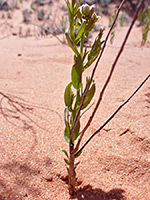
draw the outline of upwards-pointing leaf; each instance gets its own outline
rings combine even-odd
[[[72,81],[73,87],[77,90],[79,90],[81,86],[82,76],[82,70],[83,66],[82,65],[81,57],[79,54],[76,59],[75,63],[72,68]]]
[[[74,52],[74,53],[78,55],[79,53],[76,47],[73,45],[68,33],[65,33],[65,35],[69,45]]]
[[[72,0],[72,5],[73,9],[76,2],[76,0]]]
[[[79,124],[77,124],[73,134],[73,141],[75,141],[80,134],[79,132],[80,130],[80,122],[77,123]]]
[[[103,29],[100,29],[100,31],[92,46],[91,50],[88,56],[88,61],[89,61],[93,58],[91,57],[95,57],[95,55],[96,55],[99,50],[100,52],[102,41],[101,43],[101,39],[103,34]]]
[[[65,102],[65,104],[67,107],[71,107],[73,100],[74,96],[72,90],[71,91],[72,82],[70,82],[67,86],[65,90],[64,98]]]
[[[85,30],[86,24],[87,23],[83,22],[79,30],[75,39],[75,43],[78,44],[79,40],[81,39],[82,35],[83,34]]]
[[[66,3],[68,7],[68,14],[69,18],[69,22],[70,24],[72,19],[73,13],[72,6],[70,4],[69,0],[65,0]]]
[[[64,137],[67,142],[68,144],[70,140],[69,136],[70,132],[70,128],[68,123],[67,122],[64,132]]]
[[[65,126],[67,122],[66,117],[68,109],[69,108],[65,108],[64,113],[64,118]]]
[[[61,151],[65,153],[66,157],[69,158],[67,151],[61,148],[60,149]]]
[[[95,93],[95,88],[96,90],[95,85],[94,83],[89,90],[84,103],[82,109],[86,108],[91,101]]]
[[[79,157],[82,153],[82,151],[76,155],[76,152],[75,154],[75,158]]]
[[[81,4],[81,0],[79,0],[74,9],[74,12],[73,12],[75,15],[78,10]]]
[[[68,159],[64,159],[65,162],[68,166],[69,164],[69,160]]]

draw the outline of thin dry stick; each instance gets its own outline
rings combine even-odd
[[[87,141],[80,149],[75,155],[76,156],[78,156],[85,147],[97,133],[98,133],[109,123],[120,110],[124,105],[125,107],[125,103],[126,105],[131,99],[140,89],[144,84],[150,77],[150,74],[149,74],[140,85],[132,94],[129,98],[124,101],[117,109],[107,120],[99,129],[97,129]]]
[[[106,87],[107,89],[108,83],[109,83],[113,73],[116,65],[120,56],[123,51],[124,47],[126,43],[130,33],[137,18],[137,16],[144,2],[144,0],[142,0],[137,8],[135,15],[131,24],[126,35],[124,40],[120,49],[112,66],[111,70],[105,83],[100,93],[99,98],[96,105],[94,110],[86,125],[83,130],[81,134],[77,144],[76,147],[73,152],[76,152],[78,149],[84,134],[87,129],[90,125],[90,123],[91,123],[94,116],[102,100],[102,98],[104,94]]]
[[[72,129],[70,133],[70,141],[72,141],[73,133],[79,120],[79,118],[80,112],[82,108],[86,98],[91,84],[97,68],[99,62],[101,58],[105,48],[107,42],[110,34],[116,22],[121,9],[122,9],[123,6],[126,0],[123,0],[120,5],[118,9],[117,13],[112,25],[111,26],[107,35],[102,49],[95,65],[92,72],[91,78],[88,85],[87,89],[83,98],[82,102],[76,115]]]

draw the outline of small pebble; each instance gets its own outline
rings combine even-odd
[[[28,197],[27,193],[26,195],[25,193],[23,197]]]

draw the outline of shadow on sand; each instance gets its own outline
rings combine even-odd
[[[34,169],[32,168],[27,164],[26,163],[22,164],[19,163],[14,161],[15,162],[10,162],[6,164],[0,166],[0,170],[5,174],[7,174],[7,175],[6,177],[2,178],[0,178],[0,189],[1,193],[0,196],[0,200],[20,200],[25,198],[23,197],[27,197],[28,194],[32,194],[32,197],[36,197],[41,194],[39,193],[41,192],[39,188],[36,186],[34,186],[30,183],[33,178],[38,176],[40,174],[40,170],[38,169]],[[13,179],[8,180],[7,178],[8,174]],[[12,183],[10,184],[10,180]],[[24,193],[22,192],[25,191]]]
[[[122,194],[126,192],[123,189],[119,188],[115,188],[109,191],[110,192],[105,192],[102,190],[98,188],[92,188],[92,186],[90,185],[88,185],[84,187],[79,189],[72,199],[85,200],[126,200],[125,196]]]

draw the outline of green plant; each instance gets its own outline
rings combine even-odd
[[[5,18],[5,14],[3,13],[2,12],[1,18],[4,19]]]
[[[126,14],[127,13],[123,12],[120,17],[120,22],[119,22],[121,27],[122,27],[127,24],[127,19]]]
[[[121,27],[125,25],[126,23],[127,25],[127,21],[126,14],[127,13],[123,12],[122,13],[119,20],[119,24]],[[112,44],[114,40],[116,32],[116,29],[118,25],[118,23],[116,23],[113,27],[112,31],[111,32],[110,43]],[[113,14],[109,17],[109,26],[110,28],[113,23],[116,16],[116,9]]]
[[[20,26],[19,29],[19,37],[23,36],[22,35],[22,31],[23,33],[22,28],[22,26]]]
[[[7,13],[7,18],[10,19],[12,18],[12,16],[10,12]]]
[[[139,19],[141,26],[142,24],[142,45],[144,45],[147,40],[147,38],[150,28],[150,6],[145,6],[145,8],[143,8],[140,12],[138,16],[138,21]]]
[[[69,176],[69,187],[70,185],[69,191],[71,195],[74,190],[76,181],[75,170],[76,166],[80,163],[75,163],[75,152],[71,153],[75,150],[75,145],[78,138],[81,133],[80,130],[80,126],[81,110],[79,113],[79,109],[90,81],[90,77],[86,77],[86,83],[84,87],[83,80],[83,74],[87,68],[91,66],[91,64],[95,61],[98,56],[101,49],[102,42],[101,40],[103,33],[103,29],[100,29],[99,33],[92,46],[90,52],[84,47],[84,43],[88,38],[90,32],[98,20],[98,18],[95,12],[95,8],[92,6],[84,5],[80,7],[81,0],[77,4],[75,0],[71,3],[67,0],[66,1],[68,7],[69,17],[69,30],[65,33],[67,41],[74,53],[74,63],[72,67],[71,78],[71,82],[67,86],[65,90],[64,98],[66,107],[64,113],[65,127],[64,136],[66,140],[69,144],[69,156],[66,150],[62,150],[67,157],[65,161],[68,166]],[[88,106],[92,99],[94,95],[95,91],[95,84],[93,79],[89,89],[88,96],[87,94],[86,98],[82,107],[82,112]],[[76,116],[78,112],[78,121],[75,126]],[[80,48],[78,50],[78,44],[80,44]]]
[[[137,15],[144,1],[142,0],[137,9],[134,17],[123,42],[112,66],[110,72],[106,81],[100,93],[98,100],[94,109],[87,123],[81,132],[80,128],[81,118],[94,96],[96,87],[93,78],[97,67],[102,55],[108,39],[114,27],[120,11],[122,7],[126,0],[122,1],[114,18],[113,22],[107,35],[105,41],[102,41],[102,37],[104,29],[100,29],[100,30],[90,50],[88,51],[84,44],[88,37],[90,32],[94,26],[98,19],[93,6],[88,6],[87,4],[80,6],[81,1],[72,0],[70,4],[69,0],[65,0],[67,4],[68,8],[69,24],[69,28],[66,34],[66,38],[70,47],[74,53],[74,63],[72,67],[71,74],[71,81],[66,87],[64,95],[64,99],[66,107],[64,111],[64,118],[65,124],[64,137],[69,145],[69,153],[65,150],[61,148],[61,149],[65,154],[66,158],[63,160],[65,161],[68,173],[68,178],[69,192],[72,196],[75,192],[76,178],[76,168],[79,163],[75,160],[80,156],[83,150],[86,146],[97,133],[106,126],[106,125],[119,111],[137,92],[148,79],[150,77],[150,73],[129,98],[125,101],[119,107],[97,131],[93,133],[89,139],[80,148],[80,144],[85,132],[89,126],[98,108],[103,97],[104,92],[107,87],[115,68],[117,62],[123,50],[129,35],[137,18]],[[86,82],[87,83],[83,84],[83,75],[86,69],[91,66],[96,59],[97,60],[90,77],[86,77]]]
[[[44,9],[40,9],[42,10],[38,10],[37,15],[37,17],[39,21],[43,21],[45,16],[45,12]]]
[[[28,24],[29,23],[31,22],[31,16],[32,12],[30,10],[26,9],[25,8],[22,12],[23,18],[23,22]]]
[[[116,16],[116,10],[115,10],[112,16],[109,17],[109,27],[111,27],[113,23]],[[111,34],[110,41],[112,45],[115,35],[115,30],[117,25],[116,23],[113,27],[112,32],[111,30]]]
[[[64,16],[62,16],[62,18],[60,22],[61,27],[63,35],[63,41],[65,44],[65,33],[67,29],[68,19],[68,17]]]

